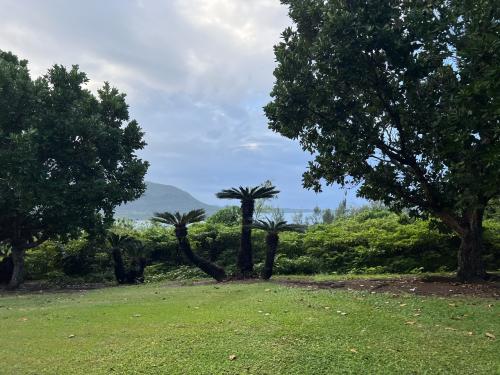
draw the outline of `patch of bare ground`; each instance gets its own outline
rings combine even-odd
[[[114,284],[106,283],[89,283],[69,284],[59,285],[52,283],[40,281],[31,281],[23,283],[19,288],[13,290],[9,290],[6,285],[0,285],[0,298],[2,295],[21,294],[48,293],[62,293],[81,292],[89,290],[98,289],[115,286]]]
[[[291,286],[312,288],[319,289],[334,289],[368,291],[374,293],[386,293],[401,294],[405,293],[418,295],[431,296],[453,297],[460,296],[469,296],[487,298],[500,299],[500,281],[498,277],[489,281],[470,283],[460,283],[456,279],[449,277],[405,277],[389,279],[364,279],[332,281],[284,280],[275,281],[278,283]]]

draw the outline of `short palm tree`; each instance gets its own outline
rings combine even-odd
[[[241,204],[242,221],[240,245],[237,261],[237,267],[241,277],[248,277],[253,275],[253,259],[251,239],[251,234],[255,202],[256,199],[267,199],[276,196],[279,192],[274,185],[259,185],[261,186],[249,187],[243,187],[227,189],[223,190],[216,194],[217,197],[221,199],[235,199],[240,200]]]
[[[276,222],[268,219],[266,220],[258,220],[253,224],[253,228],[266,231],[266,241],[267,249],[265,263],[261,275],[262,279],[268,280],[272,276],[275,258],[279,242],[279,233],[286,231],[297,231],[301,232],[305,230],[305,226],[293,224],[289,224],[285,221]]]
[[[155,217],[152,218],[152,221],[168,225],[171,225],[175,227],[175,234],[179,244],[179,248],[186,256],[189,260],[203,271],[218,281],[223,281],[226,277],[224,269],[196,255],[192,250],[187,236],[188,232],[187,227],[190,224],[203,221],[205,217],[205,211],[202,209],[196,209],[183,214],[177,212],[173,214],[169,212],[155,213]]]
[[[122,284],[126,282],[125,272],[125,268],[123,260],[122,251],[128,244],[130,240],[130,237],[112,232],[108,232],[107,237],[107,241],[110,247],[114,262],[114,271],[116,279],[119,284]]]

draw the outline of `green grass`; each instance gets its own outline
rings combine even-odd
[[[110,288],[85,292],[7,295],[0,298],[0,374],[316,374],[500,374],[500,339],[487,338],[486,332],[500,337],[500,309],[496,301],[475,298],[453,299],[363,293],[293,288],[270,283],[191,286],[167,286],[160,284]],[[233,354],[237,356],[235,360],[228,359]]]

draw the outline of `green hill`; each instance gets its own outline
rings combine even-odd
[[[202,203],[187,192],[174,186],[155,183],[150,182],[146,182],[147,189],[143,196],[136,200],[117,207],[114,217],[121,218],[126,218],[136,220],[146,220],[152,217],[154,212],[174,211],[185,212],[194,209],[204,208],[209,216],[222,207]]]

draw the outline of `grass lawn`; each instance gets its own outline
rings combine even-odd
[[[500,308],[498,301],[475,298],[442,298],[312,289],[291,287],[270,283],[232,283],[218,285],[176,286],[161,284],[109,288],[82,292],[48,293],[5,295],[0,298],[0,374],[316,374],[500,374]]]

